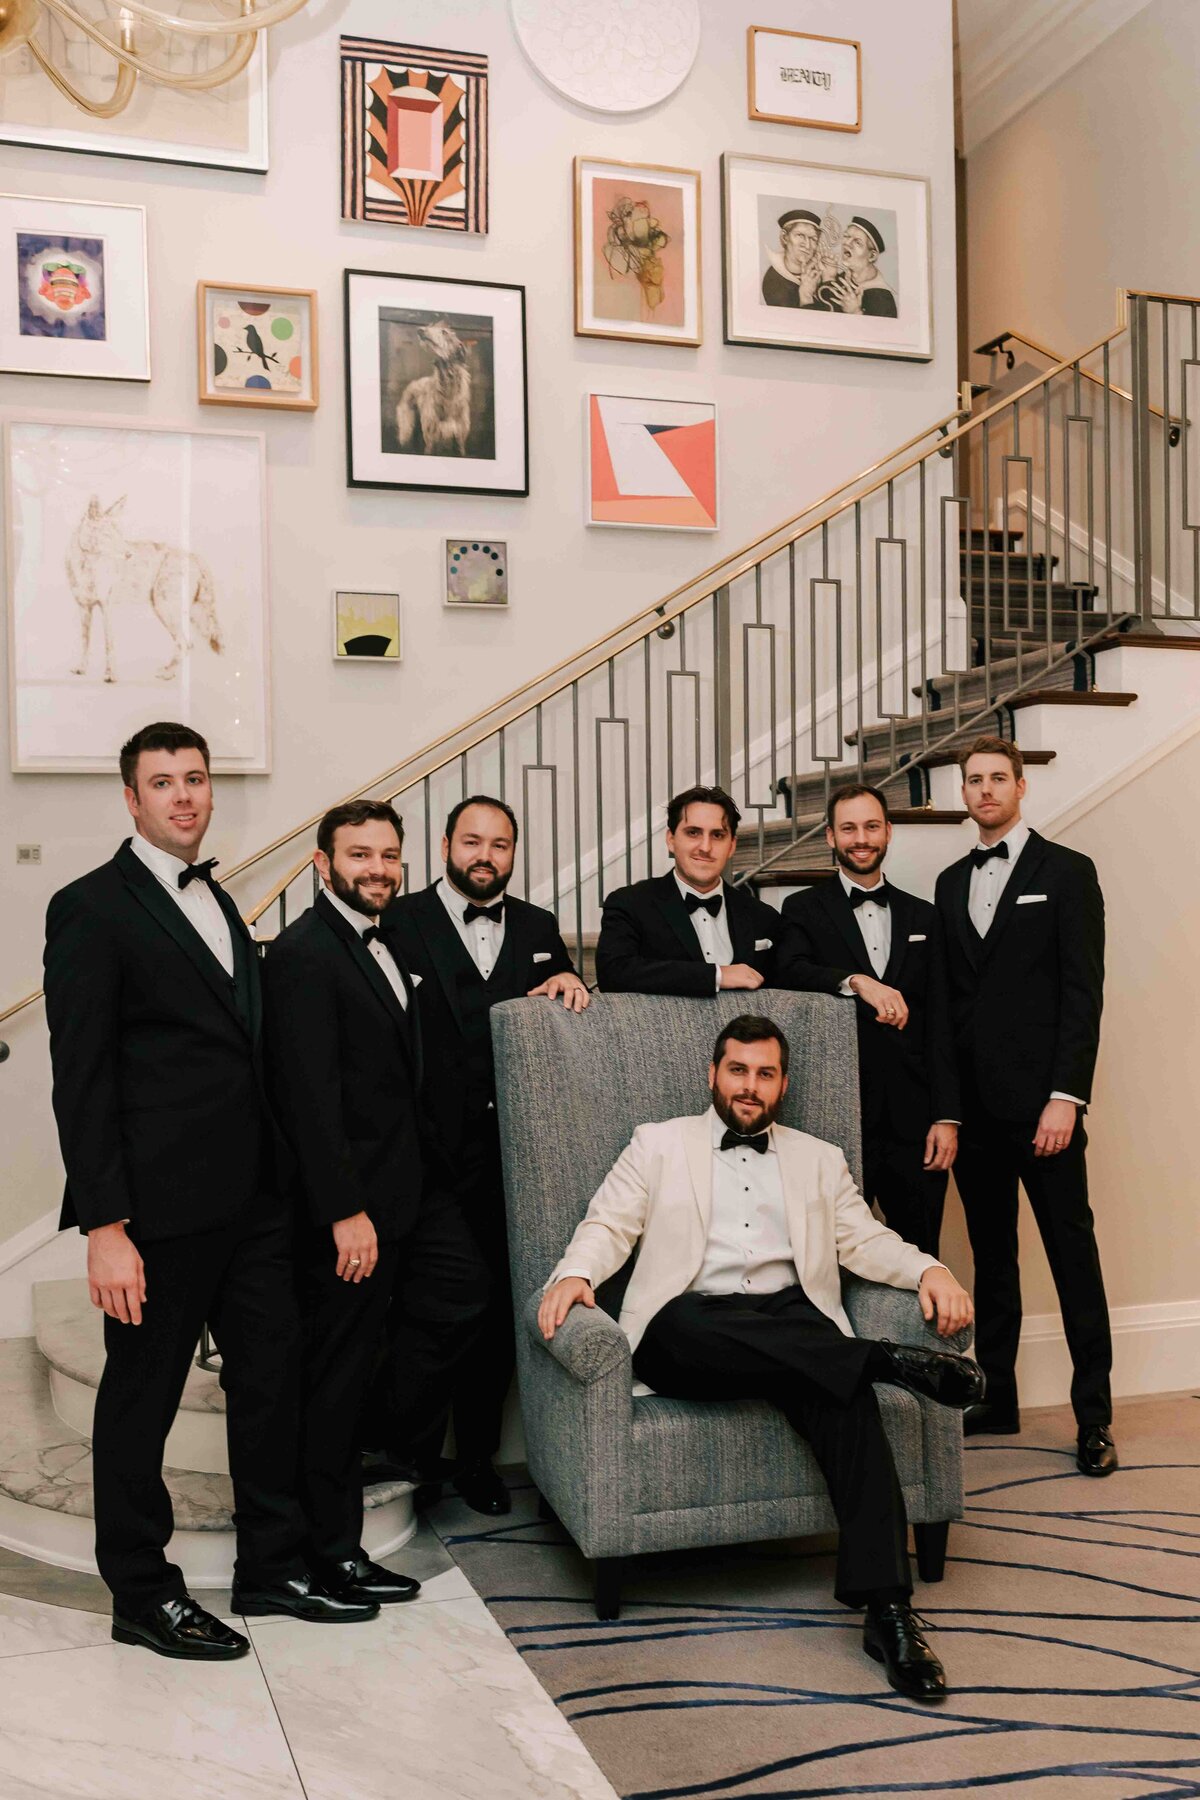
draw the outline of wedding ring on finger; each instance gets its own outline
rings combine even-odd
[[[361,1266],[361,1259],[353,1258],[349,1260],[349,1266],[353,1268]]]

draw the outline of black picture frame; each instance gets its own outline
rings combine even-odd
[[[374,270],[346,269],[343,274],[347,487],[455,493],[521,498],[529,494],[528,389],[525,289],[523,285]],[[421,480],[425,463],[439,465]]]

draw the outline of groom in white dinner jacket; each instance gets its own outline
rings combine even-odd
[[[788,1044],[777,1024],[747,1014],[731,1022],[718,1037],[709,1071],[712,1107],[704,1114],[640,1126],[594,1197],[543,1294],[538,1323],[549,1340],[574,1304],[595,1305],[594,1290],[638,1251],[619,1320],[633,1347],[634,1371],[656,1393],[694,1400],[768,1398],[810,1445],[825,1478],[840,1530],[836,1594],[847,1605],[865,1606],[864,1649],[885,1667],[892,1687],[919,1700],[940,1700],[946,1692],[945,1672],[925,1641],[911,1608],[906,1510],[871,1384],[888,1381],[959,1409],[979,1399],[984,1383],[975,1365],[955,1355],[855,1338],[841,1301],[840,1268],[874,1282],[917,1291],[924,1316],[946,1337],[966,1327],[974,1317],[969,1296],[945,1267],[880,1223],[862,1200],[840,1148],[774,1122],[787,1087]]]

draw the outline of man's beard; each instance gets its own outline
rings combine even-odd
[[[344,879],[331,863],[330,868],[330,885],[334,893],[344,904],[364,916],[374,919],[395,899],[399,884],[396,880],[391,882],[391,891],[380,904],[368,900],[355,883]]]
[[[781,1101],[770,1107],[765,1107],[755,1120],[745,1124],[734,1112],[731,1103],[714,1087],[711,1095],[712,1103],[720,1118],[725,1125],[742,1135],[761,1135],[776,1119]]]
[[[461,892],[471,896],[474,900],[487,902],[504,893],[512,874],[511,869],[503,875],[499,874],[491,864],[482,865],[478,862],[465,866],[455,863],[452,857],[448,855],[446,865],[447,873],[454,886]]]
[[[886,854],[887,846],[879,847],[873,861],[865,864],[854,862],[847,853],[835,847],[834,853],[836,862],[851,878],[872,874],[880,868]]]

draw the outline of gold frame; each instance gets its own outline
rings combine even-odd
[[[862,41],[820,34],[807,33],[778,28],[752,25],[747,28],[748,115],[750,119],[820,129],[854,133],[861,133],[863,116],[862,99]],[[854,48],[856,55],[856,92],[857,122],[851,125],[822,120],[798,118],[761,111],[757,109],[755,87],[755,37],[760,34],[776,37],[789,37],[813,42],[838,44]]]
[[[318,301],[316,290],[258,284],[209,281],[197,281],[197,351],[198,399],[200,404],[298,411],[315,411],[319,405]],[[268,393],[218,392],[210,388],[208,373],[207,305],[209,293],[235,294],[306,299],[309,307],[309,340],[311,367],[311,391],[309,396],[272,395]]]
[[[574,183],[574,335],[631,342],[643,342],[670,346],[697,347],[703,342],[701,184],[701,171],[672,166],[580,155],[573,159]],[[695,218],[694,278],[696,299],[696,320],[695,335],[650,334],[642,330],[603,329],[582,324],[584,291],[582,225],[583,195],[583,173],[585,164],[611,171],[632,170],[651,175],[661,174],[686,178],[695,184]]]

